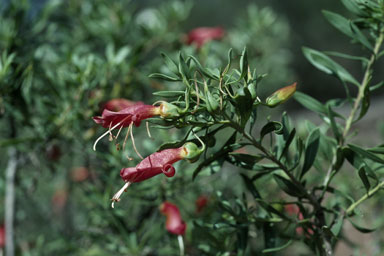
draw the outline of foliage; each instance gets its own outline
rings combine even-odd
[[[207,42],[200,47],[184,44],[182,23],[189,17],[192,3],[179,1],[165,2],[156,8],[136,8],[134,3],[123,1],[50,1],[35,17],[29,13],[28,1],[13,1],[3,10],[0,19],[0,93],[1,127],[2,131],[0,164],[5,167],[13,162],[17,165],[16,186],[16,246],[19,254],[38,255],[67,254],[94,255],[175,255],[179,254],[176,237],[165,229],[184,236],[185,255],[235,255],[284,254],[286,250],[303,251],[318,255],[332,255],[337,244],[347,239],[342,229],[346,220],[361,232],[374,232],[375,228],[365,228],[363,203],[383,189],[383,143],[367,148],[351,139],[353,125],[367,114],[370,106],[370,94],[382,87],[383,83],[374,84],[374,64],[383,54],[384,1],[380,0],[341,0],[353,18],[347,18],[329,11],[323,11],[326,20],[366,51],[365,56],[354,56],[339,52],[319,51],[304,46],[303,54],[314,67],[338,79],[346,92],[346,99],[329,99],[325,104],[295,89],[288,66],[290,55],[283,45],[288,39],[288,26],[268,8],[260,9],[252,5],[243,19],[220,40]],[[172,114],[148,118],[153,139],[147,138],[143,120],[140,128],[130,125],[132,144],[118,135],[120,129],[105,128],[113,143],[104,143],[92,152],[93,139],[102,132],[91,121],[91,117],[99,114],[103,103],[112,98],[126,98],[152,103],[158,100],[172,104]],[[169,162],[162,158],[174,150],[172,161],[177,174],[169,180],[162,173],[142,182],[131,184],[114,209],[109,206],[112,193],[124,182],[117,176],[120,168],[155,171],[147,160],[156,156],[155,163]],[[264,119],[259,113],[286,102],[293,94],[296,101],[320,117],[322,124],[305,123],[304,127],[293,123],[284,111],[278,120]],[[335,61],[334,57],[361,62],[364,76],[359,79],[350,74],[347,68]],[[186,145],[203,145],[193,157],[180,157]],[[184,227],[176,231],[169,222],[173,214]],[[195,209],[195,202],[202,194],[205,199],[204,208]],[[271,85],[277,89],[266,98],[264,89]],[[344,116],[338,109],[342,106],[350,106],[350,113]],[[172,206],[170,213],[159,207],[165,203]],[[0,180],[1,189],[9,185],[9,179]],[[139,160],[134,151],[146,156],[145,160]],[[167,216],[167,225],[161,213]],[[376,222],[379,228],[384,223]]]

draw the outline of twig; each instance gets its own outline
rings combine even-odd
[[[8,152],[9,156],[8,164],[6,170],[6,181],[5,204],[5,235],[6,239],[5,250],[6,248],[5,256],[14,256],[15,249],[14,246],[14,225],[13,227],[14,220],[15,198],[15,178],[18,161],[17,163],[17,152],[15,148],[11,147]]]

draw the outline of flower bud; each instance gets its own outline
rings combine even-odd
[[[202,149],[199,148],[196,144],[191,142],[188,142],[183,145],[183,149],[184,149],[181,155],[182,158],[191,161],[189,162],[193,162],[197,161],[201,153],[204,152],[205,148],[204,145]]]
[[[170,118],[179,117],[180,115],[181,110],[176,106],[170,103],[163,101],[162,101],[160,105],[160,116],[164,118]]]
[[[266,99],[266,105],[270,107],[274,107],[283,103],[286,101],[295,93],[296,89],[296,84],[298,83],[294,83],[294,84],[287,86],[276,91]]]

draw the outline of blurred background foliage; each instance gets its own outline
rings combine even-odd
[[[265,95],[296,80],[302,85],[299,89],[321,100],[342,93],[342,88],[334,87],[332,78],[325,77],[306,63],[301,53],[301,45],[308,45],[315,48],[346,48],[345,38],[328,27],[319,10],[332,8],[336,12],[342,5],[335,0],[317,1],[294,0],[290,1],[267,0],[251,1],[121,1],[91,0],[11,1],[1,0],[0,5],[0,143],[0,166],[4,171],[11,160],[17,162],[15,231],[17,255],[178,255],[177,239],[164,230],[164,220],[157,208],[165,199],[178,204],[187,223],[186,249],[193,255],[230,255],[218,253],[232,250],[236,235],[230,229],[211,234],[204,223],[213,223],[226,216],[217,204],[223,204],[224,198],[242,197],[243,183],[233,167],[220,172],[213,168],[191,183],[193,166],[189,169],[183,164],[176,165],[176,170],[181,170],[176,177],[170,180],[160,177],[132,186],[114,210],[110,208],[110,197],[122,184],[119,174],[120,168],[132,165],[125,156],[134,154],[127,149],[123,154],[105,139],[96,152],[92,151],[93,140],[104,131],[93,123],[91,117],[100,114],[104,103],[112,98],[124,98],[149,104],[161,98],[152,96],[152,92],[174,86],[148,78],[149,74],[163,71],[162,51],[175,59],[179,51],[197,56],[204,65],[214,68],[224,66],[227,59],[226,53],[230,47],[239,56],[244,46],[248,47],[250,65],[257,68],[259,73],[268,73],[262,84]],[[182,135],[174,131],[152,129],[155,139],[149,139],[144,128],[134,130],[140,153],[147,155],[154,151],[164,142],[179,139]],[[191,29],[202,26],[222,26],[226,32],[222,40],[212,41],[198,48],[194,45],[187,45],[185,39]],[[201,213],[196,213],[195,200],[201,195],[208,196],[208,207]],[[0,204],[5,205],[5,174],[0,176]],[[257,250],[264,242],[255,240],[253,247]],[[350,66],[352,73],[359,73],[360,66]],[[0,208],[0,218],[4,217],[6,206]],[[9,154],[12,148],[18,151],[13,158]],[[350,52],[361,50],[348,45]],[[239,200],[238,207],[244,207]]]

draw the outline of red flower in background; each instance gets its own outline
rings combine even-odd
[[[72,169],[71,170],[70,174],[72,182],[82,182],[88,179],[90,175],[90,174],[89,170],[85,167],[76,167]]]
[[[178,235],[183,235],[185,234],[186,226],[185,222],[183,221],[181,217],[180,212],[177,206],[171,203],[166,201],[166,202],[162,203],[159,208],[161,213],[166,216],[166,229],[171,233]]]
[[[204,195],[202,195],[198,197],[195,203],[196,207],[196,212],[199,213],[207,206],[208,202],[208,197]]]
[[[198,48],[202,47],[205,43],[212,40],[216,40],[220,39],[224,37],[225,31],[223,28],[219,27],[200,27],[192,30],[188,33],[186,43],[189,44],[195,44]]]
[[[136,104],[144,104],[141,102],[136,102],[132,101],[122,98],[116,98],[118,99],[113,99],[106,102],[103,106],[103,110],[106,109],[112,111],[120,111]]]
[[[4,248],[5,246],[5,229],[4,225],[1,225],[0,228],[0,248]]]
[[[297,216],[299,220],[303,220],[304,218],[303,214],[301,213],[300,209],[297,205],[293,204],[287,204],[289,205],[285,205],[284,210],[290,215],[295,215]],[[299,235],[303,235],[304,231],[305,230],[301,227],[297,227],[296,229],[296,233]],[[308,228],[306,229],[307,233],[312,234],[310,235],[314,234],[314,232],[311,228]]]

